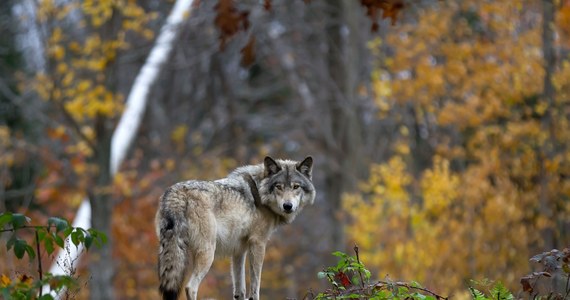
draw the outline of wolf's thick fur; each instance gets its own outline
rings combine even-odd
[[[160,291],[163,299],[177,299],[186,281],[186,298],[195,300],[200,282],[209,270],[215,256],[230,256],[232,260],[233,299],[246,299],[245,268],[245,257],[247,253],[250,266],[250,299],[259,299],[260,280],[265,248],[271,234],[279,225],[291,223],[303,207],[314,202],[315,192],[311,179],[313,159],[309,156],[301,162],[286,160],[275,160],[267,156],[263,164],[240,167],[233,171],[225,178],[214,181],[189,181],[178,183],[168,188],[161,197],[156,218],[156,228],[159,239],[158,272],[160,283]]]

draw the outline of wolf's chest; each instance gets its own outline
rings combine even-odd
[[[216,226],[216,256],[230,256],[234,254],[241,253],[244,251],[251,234],[252,219],[246,215],[238,218],[218,218]]]

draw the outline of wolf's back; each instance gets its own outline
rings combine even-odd
[[[177,299],[183,285],[188,265],[188,254],[189,240],[188,221],[186,215],[186,211],[187,201],[185,195],[179,191],[174,187],[170,187],[161,197],[157,214],[157,230],[159,238],[158,272],[160,284],[159,289],[163,300]]]

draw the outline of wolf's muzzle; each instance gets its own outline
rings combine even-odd
[[[287,213],[291,213],[292,211],[293,206],[292,203],[284,203],[283,206],[284,211]]]

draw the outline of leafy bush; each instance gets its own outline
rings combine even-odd
[[[532,299],[544,296],[549,299],[570,299],[570,248],[565,248],[562,250],[555,249],[533,256],[530,261],[541,265],[541,271],[534,272],[522,277],[520,281],[523,290]]]
[[[402,299],[425,300],[445,300],[448,298],[439,295],[423,287],[418,283],[413,281],[409,283],[405,282],[393,281],[388,278],[384,280],[371,281],[371,273],[359,259],[358,247],[354,246],[355,256],[351,256],[339,251],[332,253],[340,259],[336,266],[328,267],[323,271],[318,273],[319,278],[328,280],[332,287],[324,292],[318,294],[313,299],[317,300],[334,299],[364,299],[383,300]]]
[[[421,286],[416,281],[409,282],[393,281],[388,278],[384,280],[371,281],[372,276],[370,272],[359,259],[358,247],[354,246],[355,257],[338,251],[332,254],[338,258],[337,264],[318,273],[318,277],[327,280],[332,287],[314,296],[312,292],[305,298],[317,300],[340,299],[409,300],[444,300],[449,299]],[[570,247],[562,250],[555,249],[533,256],[529,261],[539,263],[542,267],[542,271],[533,272],[521,278],[522,292],[515,297],[501,282],[494,282],[490,280],[472,281],[468,289],[473,300],[511,300],[525,298],[532,299],[565,300],[570,299]]]
[[[7,250],[12,251],[18,259],[23,259],[26,253],[31,262],[36,259],[38,278],[34,279],[30,274],[21,275],[13,279],[4,274],[0,275],[0,293],[4,299],[53,299],[52,294],[58,293],[62,290],[77,287],[77,279],[70,275],[53,275],[43,270],[41,258],[41,247],[50,255],[58,248],[65,249],[65,239],[69,237],[71,241],[77,248],[81,244],[88,250],[93,244],[99,247],[108,240],[104,234],[96,230],[70,226],[67,220],[55,217],[49,218],[46,226],[28,225],[31,220],[23,214],[7,212],[0,214],[0,233],[12,232],[6,243]],[[26,230],[34,232],[34,240],[31,244],[17,233]],[[49,293],[42,294],[42,286],[49,286]]]

